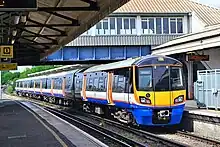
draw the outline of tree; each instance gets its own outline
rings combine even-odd
[[[26,68],[26,70],[20,73],[18,72],[13,73],[8,71],[3,71],[2,74],[2,85],[8,84],[12,82],[14,83],[17,79],[27,78],[28,76],[28,74],[34,73],[46,70],[52,69],[58,67],[58,66],[51,65],[47,66],[49,65],[45,66],[36,66],[30,69],[31,68]]]

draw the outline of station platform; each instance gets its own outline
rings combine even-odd
[[[195,100],[187,100],[186,103],[185,108],[185,112],[187,112],[191,114],[207,116],[215,117],[219,117],[220,119],[220,111],[212,110],[204,108],[202,108],[198,109],[197,105]]]
[[[192,132],[197,135],[220,141],[220,111],[203,108],[198,109],[197,104],[195,100],[187,100],[186,103],[182,121],[181,124],[181,128],[186,131],[191,132]]]
[[[0,121],[1,119],[0,128],[0,145],[3,147],[75,147],[75,146],[79,147],[83,147],[90,146],[88,147],[107,146],[88,134],[82,131],[62,120],[52,115],[48,112],[41,108],[31,104],[31,103],[23,101],[18,102],[13,100],[5,99],[0,99]]]

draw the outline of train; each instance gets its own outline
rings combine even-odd
[[[100,115],[104,115],[116,119],[121,122],[129,124],[134,124],[144,126],[171,126],[180,124],[184,110],[186,98],[186,94],[185,77],[183,71],[183,64],[179,61],[171,57],[154,55],[148,55],[146,56],[138,57],[106,64],[96,65],[86,68],[82,68],[45,75],[30,77],[17,80],[15,89],[18,96],[27,96],[32,98],[36,98],[56,104],[67,105],[79,104],[83,111]]]

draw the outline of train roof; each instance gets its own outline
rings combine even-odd
[[[157,55],[146,55],[148,56],[144,56],[135,58],[130,58],[126,60],[121,61],[107,64],[99,65],[91,67],[84,71],[85,73],[99,71],[105,71],[109,70],[122,68],[134,66],[133,65],[139,66],[155,64],[177,64],[181,65],[183,64],[179,61],[173,58],[165,56]]]
[[[40,76],[30,77],[25,78],[16,80],[16,82],[23,81],[33,80],[38,79],[51,78],[59,76],[64,76],[68,74],[72,74],[76,73],[79,69],[74,70],[68,71],[57,73],[56,73],[45,75]]]
[[[46,78],[46,75],[42,75],[44,76],[31,77],[29,77],[21,79],[16,80],[16,82],[23,81],[31,80],[38,79]]]

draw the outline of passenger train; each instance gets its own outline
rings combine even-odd
[[[26,78],[17,80],[16,83],[16,91],[18,95],[24,95],[58,104],[68,105],[79,103],[84,111],[101,114],[113,117],[124,123],[132,123],[147,126],[162,126],[179,124],[182,118],[185,104],[186,96],[185,82],[183,72],[183,67],[182,63],[175,59],[164,56],[147,55],[143,57],[133,58],[118,62],[78,69],[69,71],[46,75]]]

